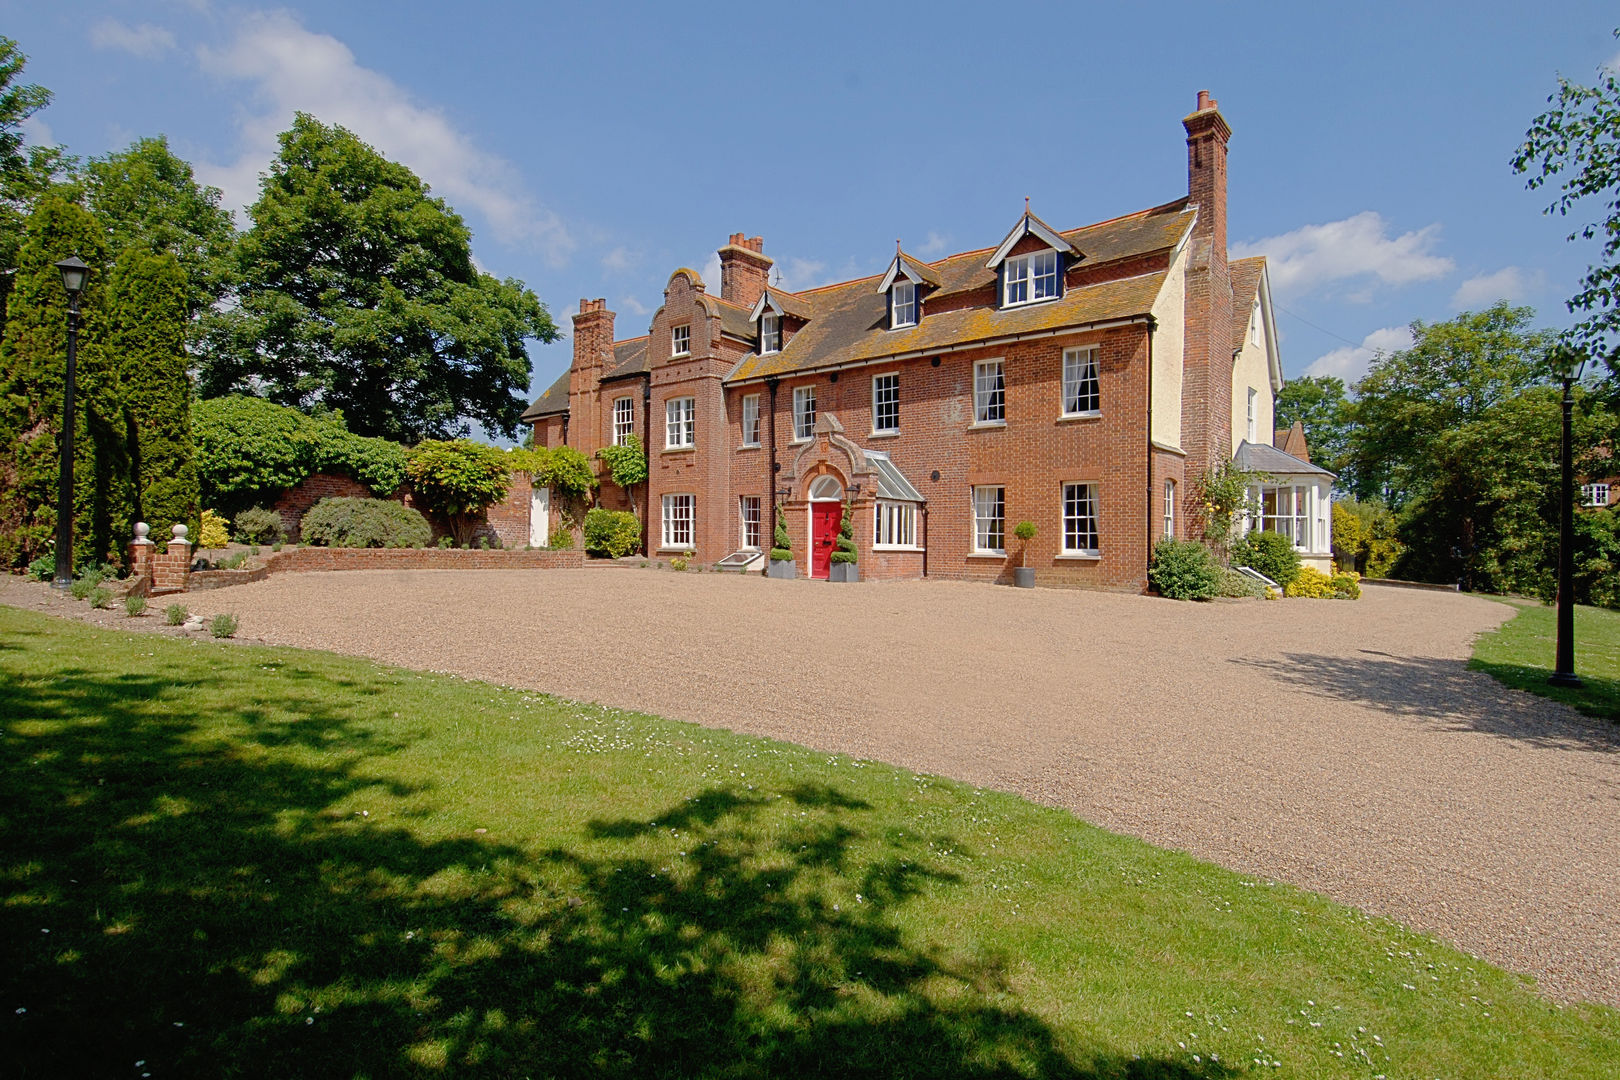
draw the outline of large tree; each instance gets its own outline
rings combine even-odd
[[[108,287],[108,349],[118,368],[120,396],[125,411],[135,516],[147,522],[160,543],[175,524],[186,524],[193,534],[199,533],[199,490],[190,419],[191,386],[187,372],[185,335],[189,320],[187,278],[173,253],[154,254],[135,244],[120,253]]]
[[[84,188],[88,205],[107,230],[108,248],[116,262],[130,248],[174,255],[184,275],[186,311],[190,316],[207,310],[225,295],[228,285],[228,260],[236,233],[230,212],[222,208],[220,189],[196,183],[192,166],[172,153],[164,136],[139,139],[125,150],[88,161],[78,179]]]
[[[51,92],[39,85],[18,82],[27,60],[15,41],[0,36],[0,325],[4,321],[6,300],[12,290],[24,240],[26,219],[36,200],[52,185],[65,161],[58,147],[26,146],[22,123],[51,102]]]
[[[544,305],[516,279],[499,280],[473,267],[468,226],[408,168],[390,161],[348,131],[300,113],[281,140],[235,255],[239,307],[214,315],[198,372],[205,397],[235,392],[259,393],[285,405],[340,408],[353,432],[408,441],[466,435],[473,425],[512,436],[523,408],[531,370],[525,340],[552,341],[559,335]]]
[[[1276,397],[1274,413],[1277,429],[1287,429],[1297,421],[1302,423],[1310,449],[1313,463],[1340,475],[1339,483],[1348,487],[1348,479],[1344,474],[1352,424],[1351,407],[1343,380],[1333,376],[1305,376],[1287,382]]]
[[[55,262],[75,253],[92,268],[81,302],[76,389],[74,527],[76,563],[116,559],[130,536],[132,513],[126,426],[116,372],[106,350],[105,290],[107,281],[103,229],[90,213],[58,192],[42,196],[29,218],[0,354],[0,566],[21,564],[49,551],[56,527],[57,485],[66,360],[67,298]]]
[[[1620,87],[1614,70],[1604,68],[1596,85],[1588,86],[1559,77],[1557,92],[1547,98],[1552,107],[1535,118],[1513,160],[1514,171],[1530,174],[1527,184],[1532,190],[1557,183],[1557,197],[1546,209],[1551,213],[1592,217],[1570,234],[1569,239],[1600,240],[1599,261],[1590,266],[1575,295],[1566,302],[1570,311],[1586,313],[1571,331],[1573,338],[1593,355],[1606,360],[1610,373],[1620,377]]]
[[[1355,421],[1348,454],[1354,476],[1353,491],[1360,498],[1383,497],[1397,510],[1407,499],[1431,486],[1435,461],[1431,450],[1442,435],[1483,417],[1487,411],[1530,387],[1549,381],[1546,354],[1554,339],[1550,331],[1531,329],[1534,310],[1501,302],[1482,312],[1464,312],[1447,322],[1410,324],[1415,343],[1408,349],[1380,355],[1356,387]]]

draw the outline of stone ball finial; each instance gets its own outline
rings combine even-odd
[[[173,538],[179,540],[184,540],[187,536],[188,532],[188,528],[184,523],[173,525]]]
[[[146,540],[150,531],[150,527],[145,521],[135,522],[134,531],[137,540]]]

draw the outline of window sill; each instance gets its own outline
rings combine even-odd
[[[869,438],[876,439],[893,438],[897,438],[902,434],[897,428],[896,430],[873,431],[869,433]]]
[[[691,354],[689,350],[688,352],[673,353],[669,356],[671,360],[676,360],[690,358]]]
[[[891,326],[887,328],[889,332],[914,329],[920,324],[914,320],[913,322]]]
[[[672,454],[691,453],[695,452],[696,447],[694,446],[666,447],[660,452],[664,454]]]
[[[1096,553],[1064,553],[1054,556],[1055,560],[1066,561],[1097,562],[1101,560],[1102,556],[1100,552]]]
[[[664,546],[655,549],[654,553],[660,555],[681,556],[685,556],[691,553],[695,554],[693,547],[688,545],[684,546],[676,546],[672,547]]]
[[[802,438],[795,438],[791,440],[790,445],[801,445],[809,443],[814,440],[810,437],[806,437]]]
[[[1102,415],[1101,410],[1081,413],[1062,414],[1057,418],[1057,422],[1061,423],[1079,421],[1100,419]]]
[[[1000,306],[1000,310],[1007,310],[1054,302],[1063,298],[1062,293],[1055,295],[1011,303],[1003,302]]]
[[[925,551],[924,547],[916,546],[892,545],[873,545],[871,551],[878,552],[921,553]]]
[[[746,443],[740,444],[737,448],[737,450],[752,450],[761,448],[761,444],[756,442],[754,443]]]
[[[970,425],[968,430],[981,430],[1004,429],[1006,426],[1006,420],[1000,421],[988,421],[976,422]]]
[[[972,559],[987,559],[1004,560],[1008,557],[1005,551],[999,552],[970,552],[966,557]]]

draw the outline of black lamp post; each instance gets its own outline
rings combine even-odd
[[[76,342],[80,294],[85,284],[90,268],[75,255],[54,264],[59,270],[69,299],[67,330],[67,351],[64,390],[64,413],[60,447],[60,465],[55,558],[54,587],[68,589],[73,579],[73,498],[74,492],[73,469],[75,414]]]
[[[1557,597],[1557,633],[1555,670],[1548,680],[1550,684],[1567,687],[1579,687],[1584,684],[1574,671],[1573,593],[1574,541],[1573,519],[1574,511],[1573,439],[1572,425],[1573,385],[1580,379],[1586,360],[1585,354],[1560,345],[1551,358],[1563,381],[1562,414],[1563,424],[1560,486],[1559,490],[1560,534]]]

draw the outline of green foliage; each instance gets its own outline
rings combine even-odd
[[[843,511],[839,532],[835,542],[834,550],[830,554],[830,562],[842,564],[855,564],[858,560],[858,550],[854,539],[853,528],[852,505],[846,501]]]
[[[620,558],[633,553],[641,548],[641,523],[635,514],[628,511],[614,511],[596,507],[586,514],[584,522],[584,547],[587,552],[606,555],[611,558]]]
[[[1232,545],[1229,559],[1234,566],[1247,566],[1267,576],[1285,589],[1301,571],[1301,559],[1292,542],[1286,537],[1276,532],[1256,531],[1248,534]]]
[[[462,219],[406,167],[389,161],[352,133],[299,112],[263,178],[260,198],[248,211],[253,224],[236,245],[234,267],[239,306],[211,313],[199,370],[201,390],[209,397],[259,387],[279,404],[340,408],[354,432],[409,442],[465,436],[474,425],[511,437],[517,429],[532,371],[525,341],[552,342],[559,334],[540,300],[517,279],[499,280],[475,269],[470,252],[470,232]]]
[[[1366,576],[1379,578],[1388,576],[1405,547],[1396,536],[1397,519],[1379,499],[1360,501],[1346,496],[1336,498],[1332,507],[1332,546],[1336,563],[1342,569],[1352,569]]]
[[[691,552],[686,552],[675,556],[670,561],[670,566],[672,570],[679,572],[683,572],[688,569],[690,562]]]
[[[572,550],[575,546],[573,530],[565,525],[560,525],[551,531],[547,546],[548,550]]]
[[[203,549],[216,549],[225,547],[230,541],[230,535],[227,523],[223,516],[212,510],[203,510],[201,516],[200,530],[196,538],[197,546]]]
[[[128,251],[173,255],[181,272],[183,299],[179,306],[183,326],[193,315],[208,310],[228,292],[229,256],[237,235],[230,212],[221,206],[222,194],[218,188],[197,184],[191,165],[173,154],[165,136],[136,139],[127,149],[90,160],[76,178],[84,188],[87,204],[104,226],[108,249],[120,264]]]
[[[440,537],[437,543],[438,548],[442,550],[455,547],[454,539],[450,536],[446,535]]]
[[[32,580],[46,582],[53,580],[55,573],[55,559],[54,554],[45,554],[31,561],[28,566],[27,573]]]
[[[189,616],[188,610],[182,604],[174,603],[167,606],[164,613],[166,626],[182,626]]]
[[[114,595],[111,589],[103,585],[96,585],[89,593],[87,598],[91,607],[97,609],[104,609],[110,606]]]
[[[1338,572],[1331,575],[1330,584],[1333,590],[1334,599],[1359,599],[1361,595],[1361,589],[1358,575],[1352,572]]]
[[[551,488],[553,492],[565,498],[581,498],[597,488],[598,482],[588,458],[574,447],[558,446],[549,450],[548,462],[537,478],[542,484]]]
[[[791,547],[790,537],[783,508],[779,503],[776,508],[776,518],[773,539],[773,546],[769,554],[770,559],[776,561],[792,561],[794,557]]]
[[[1571,330],[1571,339],[1590,354],[1606,359],[1611,375],[1620,376],[1620,308],[1614,301],[1620,290],[1620,85],[1612,68],[1602,68],[1596,86],[1587,86],[1559,77],[1557,92],[1547,98],[1551,108],[1536,117],[1511,162],[1516,173],[1531,173],[1526,185],[1533,190],[1558,182],[1557,196],[1546,210],[1566,216],[1592,205],[1598,220],[1588,220],[1568,236],[1567,240],[1601,240],[1598,261],[1589,267],[1577,293],[1566,302],[1569,311],[1587,313]],[[1600,200],[1596,207],[1588,199]]]
[[[8,298],[14,284],[26,230],[25,223],[37,200],[51,188],[66,161],[60,148],[52,146],[26,146],[25,121],[49,104],[52,94],[43,86],[18,82],[27,60],[14,41],[0,36],[0,326],[5,323]]]
[[[320,500],[302,519],[301,536],[305,543],[323,546],[358,548],[421,548],[431,539],[431,527],[420,512],[392,500],[335,497]]]
[[[1013,530],[1014,536],[1021,541],[1026,543],[1037,535],[1037,527],[1034,522],[1025,520],[1018,523]]]
[[[126,596],[124,603],[126,617],[137,617],[143,615],[146,611],[149,604],[145,596],[133,593]]]
[[[1219,583],[1216,590],[1216,596],[1231,598],[1265,598],[1268,590],[1264,584],[1248,576],[1228,567],[1218,567]]]
[[[506,453],[494,447],[462,439],[450,441],[425,440],[410,451],[407,464],[407,473],[418,503],[431,511],[444,515],[459,545],[466,547],[474,535],[477,515],[506,496],[510,482],[510,471]]]
[[[1285,586],[1284,593],[1287,598],[1298,598],[1330,599],[1335,598],[1336,590],[1330,576],[1312,567],[1301,567],[1294,578]]]
[[[611,479],[619,487],[626,490],[646,481],[649,475],[648,456],[638,436],[632,433],[622,445],[606,446],[599,449],[596,456],[607,465]]]
[[[72,582],[70,586],[70,593],[74,599],[84,600],[97,588],[101,586],[107,575],[105,569],[95,564],[91,564],[82,568],[79,574]]]
[[[279,543],[285,540],[285,531],[281,515],[276,511],[259,507],[241,511],[234,519],[235,533],[240,541],[252,544]]]
[[[1343,380],[1332,376],[1303,376],[1286,383],[1275,399],[1274,420],[1277,431],[1289,430],[1296,421],[1302,423],[1313,463],[1338,475],[1339,486],[1348,488],[1350,480],[1345,474],[1348,462],[1348,451],[1353,425],[1353,413]]]
[[[231,513],[268,500],[319,471],[351,476],[380,497],[394,494],[406,477],[407,451],[395,442],[351,434],[338,413],[309,416],[297,410],[255,397],[235,396],[198,401],[191,412],[201,496],[204,500]]]
[[[1148,576],[1150,584],[1164,597],[1177,600],[1207,600],[1217,595],[1221,586],[1220,568],[1205,545],[1197,542],[1165,538],[1155,545]]]
[[[1260,474],[1242,468],[1232,461],[1225,461],[1195,476],[1191,481],[1192,499],[1188,504],[1205,540],[1222,552],[1230,540],[1236,521],[1244,515],[1256,513],[1251,489],[1263,480]]]
[[[99,225],[88,212],[56,193],[42,197],[29,217],[0,350],[0,566],[21,566],[48,550],[55,533],[60,435],[66,363],[67,297],[54,262],[75,251],[92,269],[81,297],[76,373],[73,512],[75,562],[99,562],[119,558],[131,534],[133,515],[127,424],[115,366],[106,349],[106,260]]]
[[[186,279],[178,260],[167,252],[155,255],[137,246],[120,253],[109,284],[109,350],[119,363],[118,379],[126,417],[135,518],[146,521],[158,536],[169,535],[172,525],[185,524],[194,531],[199,525],[200,497],[190,417],[192,393],[184,344],[188,317]]]
[[[227,613],[220,613],[215,615],[209,624],[209,629],[212,636],[217,639],[226,639],[234,636],[238,628],[238,620],[234,615]]]
[[[1575,517],[1575,550],[1574,595],[1577,603],[1620,609],[1620,510],[1601,509],[1578,512]]]

